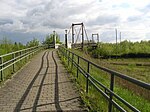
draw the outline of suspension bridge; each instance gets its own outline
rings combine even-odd
[[[126,75],[104,67],[98,65],[80,56],[65,48],[67,46],[67,42],[68,36],[72,29],[72,46],[75,47],[80,34],[82,42],[78,43],[83,50],[84,45],[89,45],[89,41],[86,35],[87,44],[85,42],[84,34],[85,36],[86,34],[85,28],[82,22],[81,24],[71,24],[71,29],[67,32],[66,30],[65,39],[66,42],[64,46],[62,45],[59,46],[58,49],[47,50],[43,49],[43,46],[38,46],[21,50],[0,56],[0,78],[1,82],[6,82],[3,84],[1,84],[0,93],[0,112],[19,112],[24,111],[28,112],[41,111],[49,112],[54,111],[66,112],[75,111],[89,111],[90,109],[84,104],[80,93],[86,94],[87,98],[93,97],[93,95],[89,96],[91,89],[95,89],[97,95],[94,96],[100,97],[98,94],[102,95],[106,101],[107,106],[104,111],[113,112],[114,107],[118,111],[124,112],[128,111],[140,112],[141,110],[131,104],[114,91],[115,85],[115,81],[119,79],[124,81],[124,84],[129,83],[133,86],[128,89],[135,90],[132,88],[139,87],[139,89],[133,92],[137,93],[138,90],[138,94],[142,96],[143,92],[141,91],[146,91],[147,95],[148,96],[144,95],[145,99],[150,97],[150,84],[141,81],[130,77]],[[103,84],[92,75],[92,68],[96,67],[96,70],[101,70],[107,73],[109,82],[108,87]],[[67,70],[60,60],[59,56],[66,61],[66,67],[70,68],[71,71],[75,69],[74,78]],[[78,82],[85,82],[82,89],[77,87],[74,82],[78,80]],[[16,70],[18,63],[27,63],[23,68],[18,71]],[[79,32],[75,37],[74,31],[76,25],[81,25]],[[8,70],[14,72],[13,76],[8,81]],[[94,39],[94,35],[97,35],[97,39],[99,43],[99,38],[98,34],[92,34]],[[87,65],[83,67],[81,65],[85,62]],[[95,42],[90,43],[94,46]],[[100,102],[104,103],[101,98]],[[100,104],[96,104],[98,105],[102,108]],[[84,78],[81,80],[80,77]],[[125,106],[129,109],[124,108]],[[121,102],[122,106],[121,104],[117,102]]]

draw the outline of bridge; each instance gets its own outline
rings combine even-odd
[[[66,29],[65,32],[65,46],[67,49],[68,45],[68,40],[70,37],[71,41],[71,48],[81,48],[83,51],[83,47],[86,46],[97,47],[97,44],[98,42],[99,44],[99,36],[98,32],[97,34],[92,34],[92,40],[89,40],[89,38],[84,24],[82,23],[72,23],[72,24],[68,32],[67,31]],[[95,42],[94,39],[94,35],[95,35],[97,36],[97,43]],[[76,27],[81,26],[78,28]]]
[[[84,104],[81,98],[80,93],[84,94],[89,100],[92,96],[95,100],[89,102],[93,102],[98,99],[99,103],[96,104],[94,103],[90,105],[99,105],[102,110],[105,111],[111,112],[115,110],[123,112],[130,111],[139,112],[143,110],[140,110],[131,104],[121,96],[117,93],[114,90],[117,81],[118,84],[121,80],[125,85],[129,83],[133,86],[128,87],[128,89],[134,91],[136,94],[137,90],[139,95],[148,99],[150,98],[150,84],[146,83],[130,77],[124,74],[119,73],[115,71],[98,65],[74,53],[67,49],[63,46],[59,46],[59,48],[54,50],[47,50],[43,49],[43,46],[36,46],[7,54],[0,56],[0,77],[1,81],[0,96],[0,112],[13,112],[28,111],[26,112],[35,111],[90,111]],[[98,80],[91,74],[94,69],[94,71],[101,70],[107,72],[108,77],[107,81],[109,81],[109,86],[106,86]],[[69,69],[76,76],[73,76],[69,73],[60,60],[59,56],[65,61],[66,65]],[[27,63],[21,70],[17,71],[17,65],[20,63]],[[8,71],[12,71],[12,73],[15,73],[11,79],[8,79]],[[80,87],[75,86],[75,80],[78,83],[83,82],[84,85],[80,85]],[[106,100],[107,108],[100,105],[104,103],[104,99]],[[84,62],[88,66],[81,66]],[[122,102],[121,106],[118,102]],[[135,87],[139,89],[136,90],[134,89]],[[146,94],[143,94],[143,90]],[[140,104],[144,106],[142,102]],[[102,94],[103,98],[100,97]],[[57,54],[59,51],[59,55]],[[1,83],[6,82],[3,84]]]

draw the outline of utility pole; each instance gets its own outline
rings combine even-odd
[[[115,29],[116,33],[116,60],[117,58],[117,53],[118,55],[117,50],[118,50],[117,47],[117,29]]]
[[[82,29],[82,49],[83,51],[84,43],[84,31],[83,27],[84,29],[83,23],[81,23],[82,27],[81,25]]]
[[[67,43],[68,45],[67,38],[67,30],[65,30],[65,47],[68,48]]]
[[[121,31],[120,33],[120,44],[121,42]]]
[[[121,54],[121,31],[120,33],[120,56]]]

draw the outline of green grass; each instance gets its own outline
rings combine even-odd
[[[85,90],[86,86],[85,87],[86,83],[85,77],[80,73],[78,78],[75,79],[77,80],[77,84],[79,85],[81,93],[82,98],[87,105],[87,106],[91,108],[91,111],[108,111],[108,101],[99,93],[95,89],[91,84],[89,87],[89,93],[87,94]],[[116,94],[117,94],[130,103],[137,108],[143,112],[146,112],[150,110],[150,101],[145,99],[131,90],[125,87],[122,87],[124,86],[119,84],[123,82],[123,80],[115,78],[115,85],[114,90]],[[99,81],[107,87],[109,87],[109,82],[110,84],[109,78],[110,80],[110,75],[107,73],[101,70],[100,70],[93,66],[90,66],[90,73],[93,77]],[[82,66],[86,71],[87,69],[87,63],[82,60],[80,60],[80,66]],[[75,67],[74,66],[72,70],[70,65],[68,68],[73,74],[76,78],[76,72],[77,71]],[[124,108],[128,111],[130,111],[126,106],[116,99],[114,97],[114,100],[118,103]],[[63,58],[63,60],[67,67],[67,60]],[[81,57],[83,54],[84,53],[78,52],[78,53]],[[113,107],[114,112],[115,112],[118,110],[114,108]],[[76,62],[77,62],[76,56],[75,58]],[[134,87],[136,86],[134,85],[130,85]],[[86,58],[90,59],[87,57],[86,57]],[[71,66],[71,61],[70,64]]]

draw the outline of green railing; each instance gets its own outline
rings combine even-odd
[[[5,79],[5,77],[3,72],[7,69],[7,68],[12,67],[12,73],[16,72],[15,68],[15,64],[23,60],[25,60],[27,63],[27,59],[31,57],[30,56],[34,55],[35,53],[39,51],[42,47],[40,46],[36,46],[34,47],[28,48],[13,52],[6,54],[0,56],[0,81],[6,80]]]
[[[137,80],[124,74],[119,73],[115,71],[98,65],[76,54],[65,48],[61,46],[59,47],[59,51],[64,58],[65,58],[67,62],[67,66],[71,66],[71,71],[74,66],[77,69],[76,74],[77,79],[79,76],[79,71],[85,79],[85,90],[87,94],[89,93],[89,89],[91,85],[96,89],[96,91],[100,93],[108,102],[108,111],[111,112],[112,112],[112,106],[114,106],[118,110],[122,112],[132,111],[136,112],[140,112],[140,110],[135,107],[116,93],[114,91],[115,82],[116,78],[119,78],[135,85],[148,91],[150,90],[150,84],[143,82],[139,80]],[[108,87],[99,81],[91,75],[90,71],[92,71],[91,68],[91,66],[96,67],[96,68],[105,72],[110,75],[109,76],[108,80],[109,82],[109,87]],[[118,100],[120,102],[128,108],[128,110],[125,109],[117,103],[114,99]],[[85,63],[87,63],[87,65],[81,66],[81,60],[83,65],[84,62]],[[79,81],[81,82],[80,79]],[[99,77],[101,77],[100,75]]]

